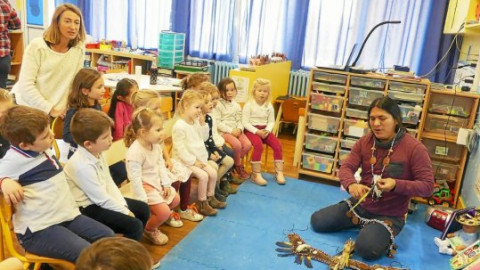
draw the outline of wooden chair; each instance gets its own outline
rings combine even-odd
[[[303,137],[305,133],[306,123],[306,109],[304,108],[300,108],[299,111],[299,118],[297,135],[295,143],[294,157],[293,160],[293,166],[297,166],[297,165],[301,158],[303,143],[304,139]]]
[[[278,133],[281,132],[281,127],[282,123],[293,123],[296,125],[294,130],[294,134],[299,120],[299,109],[301,108],[305,108],[306,106],[306,100],[303,100],[291,98],[292,99],[288,99],[284,100],[281,106],[282,113],[280,118],[278,121],[277,126],[277,130],[275,134],[278,136]]]
[[[61,140],[63,139],[63,135],[64,119],[60,117],[56,117],[53,121],[51,125],[51,131],[53,132],[55,140],[53,141],[52,145],[54,149],[57,159],[60,159],[60,150],[58,144],[56,140]]]
[[[40,256],[25,252],[24,255],[16,250],[16,246],[20,246],[17,240],[13,230],[12,216],[14,211],[11,206],[7,204],[4,198],[3,194],[0,194],[0,223],[2,234],[2,252],[4,247],[6,247],[8,253],[12,256],[20,260],[23,264],[24,269],[29,269],[32,264],[34,270],[38,270],[43,263],[47,263],[56,269],[73,269],[76,267],[72,263],[64,260]]]
[[[161,96],[161,105],[160,110],[162,114],[162,115],[166,116],[166,119],[170,119],[172,117],[171,115],[173,108],[173,98],[170,96]]]

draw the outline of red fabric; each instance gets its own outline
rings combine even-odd
[[[385,170],[382,178],[392,178],[396,180],[396,185],[393,191],[389,192],[383,192],[382,197],[378,200],[374,200],[369,195],[361,205],[365,209],[372,214],[390,216],[403,216],[407,213],[409,200],[413,196],[429,197],[433,193],[434,178],[431,161],[427,150],[425,146],[409,134],[404,134],[400,141],[393,148],[393,152],[390,156],[390,164]],[[369,162],[372,152],[371,147],[373,146],[374,136],[370,133],[357,141],[347,159],[343,162],[339,172],[340,181],[344,188],[348,190],[348,186],[355,182],[354,174],[361,165],[362,170],[360,183],[371,187],[372,178],[371,166]],[[375,152],[377,159],[377,163],[374,169],[374,174],[380,174],[382,167],[382,162],[388,151],[388,149],[377,148]]]
[[[132,105],[122,101],[118,101],[116,105],[116,107],[114,121],[113,139],[114,141],[123,138],[124,132],[126,128],[131,122],[131,120],[133,112],[133,107]]]
[[[0,1],[1,12],[0,15],[0,57],[6,56],[10,54],[10,40],[8,34],[8,30],[20,29],[21,25],[21,21],[17,15],[17,13],[10,5],[7,1]]]

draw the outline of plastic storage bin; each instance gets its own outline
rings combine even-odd
[[[418,94],[408,93],[396,91],[389,91],[388,94],[388,96],[395,100],[411,102],[420,103],[422,103],[424,98],[424,94]]]
[[[355,120],[345,119],[344,122],[344,133],[345,135],[359,138],[367,134],[369,131],[368,123],[366,121],[360,120]]]
[[[338,142],[336,137],[332,137],[306,133],[305,136],[305,148],[311,150],[323,152],[331,154],[335,152]]]
[[[429,112],[426,119],[424,130],[430,132],[434,132],[454,136],[458,135],[459,129],[462,128],[466,128],[468,124],[468,119],[451,116],[431,114]]]
[[[339,153],[339,160],[338,164],[341,165],[343,161],[347,158],[350,153],[350,151],[346,150],[340,150]]]
[[[338,131],[339,126],[340,122],[340,119],[336,117],[331,117],[323,115],[310,113],[308,115],[308,128],[331,133],[337,133]]]
[[[368,78],[360,77],[356,77],[352,76],[351,79],[351,85],[356,86],[370,88],[382,90],[385,88],[385,80],[379,79]]]
[[[302,153],[302,168],[307,169],[313,170],[326,173],[331,173],[334,161],[334,158],[330,156],[326,155],[319,155],[307,152]]]
[[[474,99],[465,97],[457,96],[453,100],[451,95],[445,95],[434,93],[432,93],[430,97],[430,103],[429,112],[432,112],[442,114],[448,114],[456,116],[465,117],[469,117],[473,104]],[[453,106],[451,105],[453,101]]]
[[[445,180],[449,182],[452,182],[456,181],[456,177],[458,169],[459,169],[459,165],[449,164],[450,163],[436,162],[432,162],[432,166],[434,175],[436,180]]]
[[[419,121],[422,108],[418,105],[414,107],[413,106],[403,105],[399,105],[402,115],[402,122],[404,123],[417,125]]]
[[[383,92],[371,90],[368,90],[359,88],[351,87],[349,90],[349,104],[358,105],[368,107],[375,99],[383,97]]]
[[[368,120],[368,111],[360,110],[351,108],[347,108],[346,111],[346,116],[353,118],[364,119],[364,120]]]
[[[405,92],[409,93],[418,94],[425,94],[425,93],[427,86],[425,85],[419,84],[415,84],[399,82],[391,81],[389,85],[389,89],[393,91]]]
[[[356,139],[346,138],[341,140],[341,147],[344,148],[348,149],[352,149],[354,145],[357,141]]]
[[[158,61],[158,67],[163,68],[173,69],[176,64],[182,62],[184,59],[184,55],[185,33],[178,33],[167,31],[163,31],[159,34]]]
[[[310,106],[312,109],[333,112],[341,112],[343,105],[344,101],[343,97],[315,93],[311,93],[310,100]]]
[[[312,82],[312,87],[314,91],[318,91],[334,93],[343,94],[345,93],[345,86],[343,85],[332,84],[316,82]]]
[[[459,162],[460,158],[461,158],[463,146],[455,143],[442,141],[438,140],[428,139],[422,139],[423,144],[425,145],[429,153],[431,158],[444,161]]]
[[[314,80],[316,80],[326,82],[341,84],[346,85],[347,75],[338,74],[334,74],[325,72],[318,71],[316,72],[315,72],[313,76]]]

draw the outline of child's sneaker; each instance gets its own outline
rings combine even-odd
[[[191,204],[193,205],[189,205],[185,211],[179,210],[179,214],[182,219],[188,220],[196,222],[203,220],[204,216],[198,213],[198,211],[195,204]]]
[[[156,229],[153,231],[144,230],[143,236],[146,238],[154,244],[157,245],[165,245],[168,241],[168,237],[158,229]]]
[[[172,211],[168,220],[166,221],[165,222],[166,225],[173,227],[178,228],[183,226],[183,222],[180,219],[180,215],[177,213],[173,211]]]

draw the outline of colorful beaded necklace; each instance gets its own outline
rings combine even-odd
[[[374,200],[376,196],[377,199],[382,196],[382,192],[377,186],[378,180],[382,179],[385,169],[390,163],[390,156],[393,152],[393,148],[398,132],[397,132],[394,137],[391,144],[386,156],[385,157],[382,162],[383,167],[382,168],[381,172],[379,175],[374,173],[374,168],[377,162],[377,159],[375,155],[376,147],[376,139],[374,139],[374,142],[372,148],[371,147],[372,153],[369,162],[371,166],[372,182],[373,180],[372,186],[373,188],[372,197]]]

